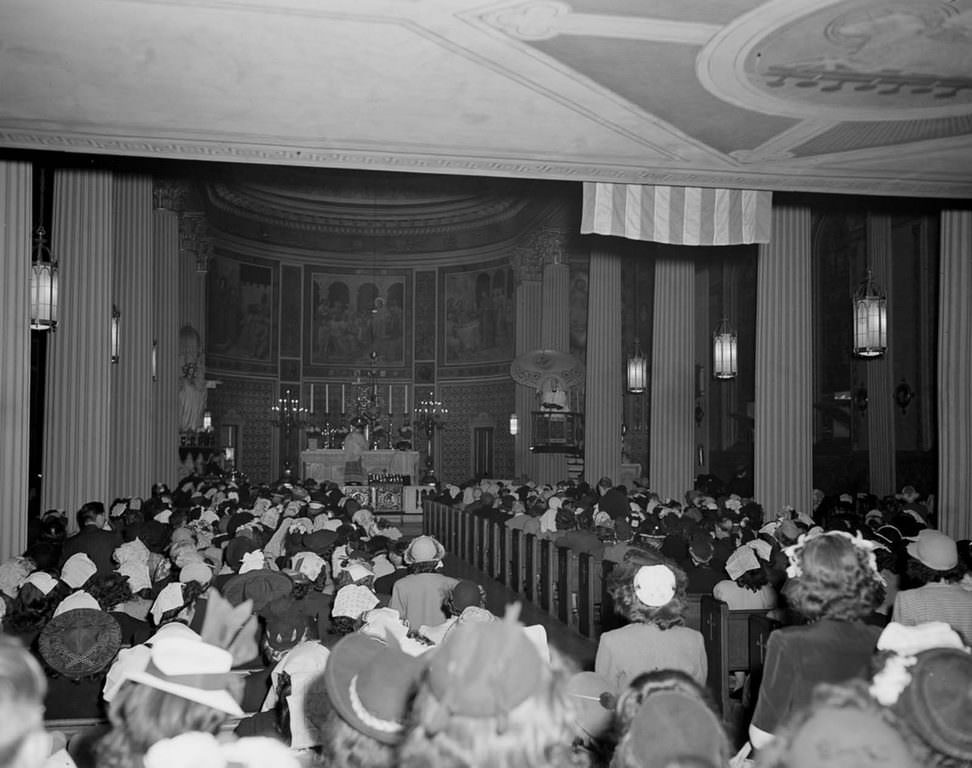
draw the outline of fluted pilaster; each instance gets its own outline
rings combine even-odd
[[[517,283],[515,299],[516,303],[516,356],[524,354],[540,347],[542,320],[542,283],[538,280],[521,278]],[[532,479],[537,477],[536,455],[529,450],[532,440],[532,412],[536,407],[536,392],[534,388],[520,384],[515,384],[515,406],[519,427],[518,434],[515,439],[515,473]]]
[[[560,260],[544,264],[542,283],[542,300],[541,347],[569,353],[569,267]],[[566,478],[568,473],[565,454],[548,453],[537,456],[536,479],[540,482],[553,484]]]
[[[32,169],[30,163],[14,162],[0,162],[0,272],[4,276],[0,288],[0,356],[4,361],[0,379],[0,476],[0,561],[22,553],[26,546],[27,534],[27,512],[29,489],[30,365],[29,297],[28,293],[31,256],[31,229]]]
[[[112,366],[111,457],[113,495],[127,496],[146,495],[153,482],[152,453],[149,447],[153,405],[151,374],[155,286],[153,278],[152,237],[152,180],[147,176],[121,175],[115,179],[113,192],[114,222],[114,260],[112,302],[120,310],[119,361]]]
[[[895,341],[891,322],[888,326],[888,346],[885,356],[866,361],[868,399],[867,418],[870,491],[880,497],[894,493],[896,489],[895,466],[896,451],[894,422],[893,379],[893,357]],[[868,262],[875,280],[888,297],[892,296],[892,241],[890,216],[869,214],[867,220],[867,240]],[[889,301],[888,311],[889,319],[894,311],[893,303]]]
[[[695,287],[695,263],[693,258],[657,257],[655,267],[651,384],[651,430],[649,438],[649,480],[652,488],[662,496],[681,499],[694,482],[695,390],[695,316],[694,309]]]
[[[949,210],[941,213],[939,326],[938,341],[938,416],[939,494],[936,504],[940,528],[957,540],[972,537],[972,510],[968,501],[972,496],[972,474],[969,470],[972,453],[972,372],[972,266],[972,210]]]
[[[156,361],[156,379],[152,385],[152,430],[150,448],[152,455],[151,470],[156,481],[170,482],[178,477],[180,465],[177,448],[179,444],[179,412],[178,389],[181,372],[178,357],[178,335],[180,327],[179,302],[180,269],[179,246],[179,215],[172,210],[156,209],[154,216],[154,240],[152,269],[156,288],[152,338],[157,342]]]
[[[590,256],[588,311],[588,338],[592,340],[587,350],[585,421],[585,456],[584,477],[593,484],[604,475],[619,483],[621,466],[622,382],[621,316],[620,309],[621,283],[621,258],[617,254],[595,249]]]
[[[109,500],[112,371],[109,340],[112,304],[113,180],[109,172],[82,170],[63,170],[55,173],[52,231],[53,251],[59,255],[60,274],[58,331],[49,338],[45,416],[42,508],[66,509],[73,526],[74,511],[87,500]]]
[[[755,408],[755,495],[769,516],[775,516],[784,505],[793,505],[797,510],[810,511],[812,498],[812,387],[811,268],[811,217],[808,207],[773,207],[772,241],[759,247],[757,282],[757,302]]]

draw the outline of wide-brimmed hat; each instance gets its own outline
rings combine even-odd
[[[74,680],[95,675],[106,669],[115,657],[121,646],[122,635],[120,626],[113,616],[103,611],[90,608],[78,608],[61,614],[51,619],[43,629],[38,640],[39,653],[49,667],[62,676]]]
[[[291,595],[293,591],[293,580],[283,572],[262,569],[249,571],[245,573],[236,575],[227,580],[223,588],[223,595],[232,605],[237,606],[248,600],[253,600],[253,613],[258,613],[270,603],[278,599]]]
[[[458,625],[431,658],[427,679],[429,689],[442,706],[444,718],[451,714],[474,718],[491,718],[506,715],[539,691],[546,668],[533,644],[528,638],[518,620],[519,604],[507,608],[505,620],[486,623],[474,622]]]
[[[949,571],[958,564],[958,552],[956,542],[950,537],[940,531],[929,529],[924,529],[918,533],[917,537],[906,546],[908,554],[932,570],[941,571]]]
[[[163,637],[153,643],[150,662],[144,671],[131,673],[127,679],[209,707],[236,717],[242,717],[244,713],[227,688],[239,675],[231,672],[233,660],[230,652],[203,642],[181,637]]]
[[[426,562],[435,562],[443,559],[446,553],[444,546],[434,537],[427,535],[421,535],[412,540],[409,544],[404,555],[405,563],[412,564]]]
[[[395,745],[403,739],[409,704],[424,667],[420,657],[409,656],[400,650],[393,640],[383,642],[360,633],[351,633],[338,642],[332,650],[324,671],[324,684],[329,700],[341,718],[356,730],[384,744]]]
[[[896,709],[923,740],[940,753],[964,761],[972,761],[972,656],[966,649],[948,648],[935,648],[918,654],[917,661],[909,670],[911,681],[899,698]]]

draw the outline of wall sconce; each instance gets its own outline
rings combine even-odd
[[[509,419],[509,432],[511,436],[516,436],[518,433],[518,418],[516,413],[511,413]]]
[[[158,380],[158,339],[153,339],[151,358],[151,373],[152,381],[155,382]]]
[[[58,311],[58,266],[47,244],[46,232],[43,226],[38,226],[34,232],[29,292],[30,300],[30,328],[34,330],[56,330]]]
[[[916,395],[914,391],[903,377],[895,389],[893,396],[896,403],[901,409],[902,414],[906,414],[907,408]]]
[[[647,379],[647,359],[641,354],[639,341],[636,337],[634,355],[630,356],[627,361],[627,388],[628,392],[636,394],[645,392]]]
[[[120,312],[116,305],[113,304],[112,309],[110,329],[110,350],[111,358],[110,362],[113,364],[118,364],[120,358],[119,351],[119,336]]]
[[[853,354],[859,357],[870,358],[883,356],[887,348],[887,299],[873,282],[871,270],[867,269],[865,277],[853,298],[854,328],[854,343]]]
[[[724,316],[719,325],[713,333],[713,377],[718,380],[731,380],[737,376],[737,334]]]

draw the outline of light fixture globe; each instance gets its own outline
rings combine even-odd
[[[737,376],[737,334],[724,317],[713,334],[713,378],[720,380],[731,380]]]
[[[643,393],[646,389],[647,385],[647,361],[644,355],[641,354],[640,347],[638,340],[636,338],[634,354],[627,359],[627,375],[626,379],[628,392],[635,394]]]
[[[854,295],[853,300],[854,343],[853,355],[864,358],[873,358],[882,356],[887,350],[887,300],[872,280],[871,270],[868,269],[864,280]]]
[[[29,288],[30,308],[30,329],[35,330],[56,330],[58,319],[58,294],[59,284],[57,263],[53,259],[47,243],[46,232],[41,225],[35,230]]]

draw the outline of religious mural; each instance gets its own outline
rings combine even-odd
[[[223,359],[227,367],[238,367],[247,363],[272,363],[276,357],[277,322],[276,301],[279,265],[270,261],[254,258],[231,257],[217,253],[212,261],[208,278],[207,317],[207,354]],[[230,360],[236,361],[237,365],[228,364]]]
[[[315,365],[342,363],[370,363],[373,351],[383,363],[405,363],[407,280],[406,274],[338,273],[317,269],[311,271],[309,316],[311,320],[310,335],[310,362]]]
[[[513,272],[506,262],[491,265],[444,270],[441,274],[444,285],[444,365],[495,362],[509,360],[514,356],[515,333],[514,324],[515,309]]]

